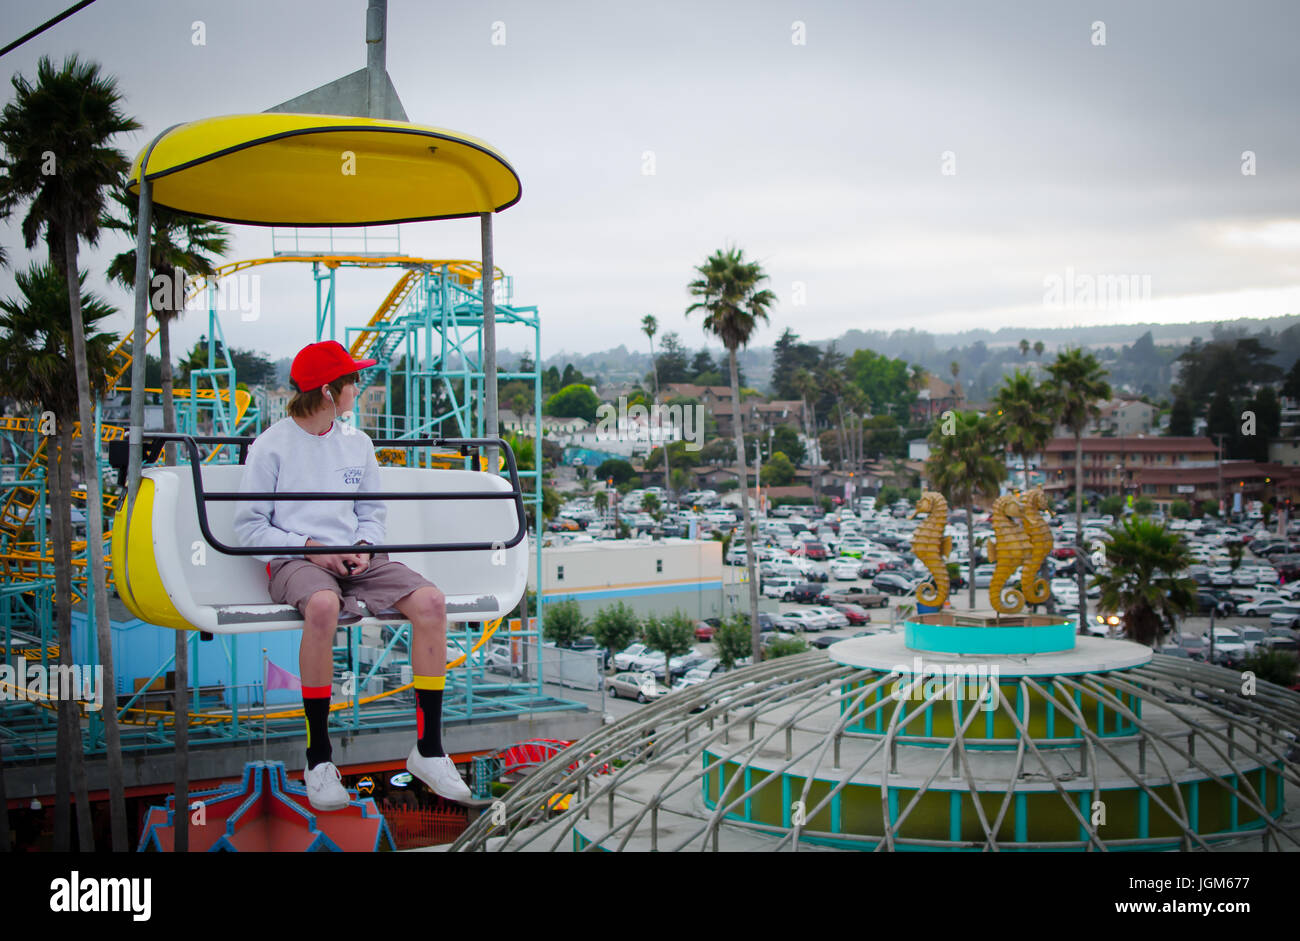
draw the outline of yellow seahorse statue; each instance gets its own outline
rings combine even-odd
[[[992,507],[991,516],[996,540],[989,546],[989,558],[996,566],[989,588],[989,597],[992,607],[1001,614],[1014,614],[1023,608],[1025,599],[1018,589],[1002,589],[1010,577],[1024,562],[1029,552],[1029,541],[1019,521],[1023,516],[1023,509],[1017,495],[1009,494],[997,498]]]
[[[1029,544],[1029,554],[1021,570],[1021,591],[1027,604],[1045,604],[1050,596],[1050,583],[1037,574],[1044,560],[1053,547],[1053,539],[1049,525],[1044,517],[1050,515],[1048,499],[1040,487],[1025,492],[1019,501],[1023,512],[1023,525]]]
[[[946,560],[952,549],[951,539],[944,534],[948,515],[946,499],[938,492],[927,491],[922,494],[911,516],[926,514],[926,518],[913,534],[911,545],[913,553],[923,562],[934,580],[917,589],[917,601],[922,604],[942,608],[946,601],[950,590],[950,583]]]

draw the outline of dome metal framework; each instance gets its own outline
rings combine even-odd
[[[494,811],[484,813],[450,848],[471,851],[764,851],[815,850],[934,851],[1294,850],[1300,847],[1300,816],[1286,808],[1286,791],[1300,787],[1300,695],[1260,680],[1251,690],[1236,671],[1160,655],[1118,669],[992,671],[963,699],[962,674],[932,675],[842,663],[844,645],[890,654],[888,637],[873,637],[755,665],[671,694],[578,741],[513,788]],[[1131,643],[1080,638],[1081,651],[1096,656],[1105,646]],[[990,658],[952,656],[969,668]],[[573,795],[563,812],[548,810],[565,794]]]

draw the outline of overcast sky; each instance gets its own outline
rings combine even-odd
[[[948,331],[984,327],[1182,321],[1300,313],[1300,55],[1300,3],[1279,2],[768,2],[458,2],[389,0],[388,70],[411,120],[476,135],[502,151],[522,178],[522,200],[496,218],[497,263],[514,278],[515,300],[541,308],[543,354],[645,345],[639,319],[650,312],[694,348],[705,341],[685,287],[708,254],[731,243],[764,265],[778,301],[754,343],[769,346],[787,325],[806,339],[829,339],[850,328]],[[127,111],[144,126],[118,144],[131,157],[163,127],[204,116],[265,109],[365,65],[365,0],[99,0],[0,60],[0,74],[33,76],[38,56],[79,53],[118,78]],[[313,339],[313,280],[305,265],[262,267],[260,319],[223,319],[227,342],[284,357]],[[428,258],[479,257],[476,221],[402,225],[401,250]],[[340,327],[364,323],[398,276],[344,271],[340,276]],[[7,1],[0,9],[0,39],[8,42],[70,5],[70,0]],[[107,258],[128,246],[111,234],[82,256],[93,286],[126,311],[130,297],[102,277]],[[1136,275],[1128,304],[1088,302],[1089,279]],[[270,255],[270,229],[236,226],[230,260]],[[206,314],[190,312],[174,331],[173,350],[185,350],[207,329]],[[26,261],[16,217],[5,224],[3,242],[21,267]],[[1073,295],[1047,296],[1068,275],[1076,280]],[[14,295],[12,273],[0,271],[0,296]],[[523,336],[506,332],[500,345],[522,350]],[[1254,153],[1254,174],[1242,174],[1245,151]],[[195,21],[203,22],[205,45],[193,44]],[[496,23],[504,24],[504,44],[492,44]]]

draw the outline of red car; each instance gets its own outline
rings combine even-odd
[[[1075,553],[1075,549],[1070,547],[1061,547],[1053,550],[1051,554],[1055,559],[1069,559],[1074,557]]]
[[[704,621],[697,621],[696,624],[694,634],[697,641],[709,641],[713,638],[715,631],[715,627]]]
[[[810,542],[804,543],[804,551],[807,558],[811,560],[819,561],[823,561],[827,560],[829,556],[826,546],[819,542]]]
[[[832,605],[833,608],[846,616],[852,626],[868,623],[871,620],[870,615],[865,609],[858,605],[850,603],[837,603]]]

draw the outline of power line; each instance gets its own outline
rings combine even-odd
[[[81,0],[81,1],[3,48],[0,52],[1,57],[65,19],[94,2],[96,0]]]

